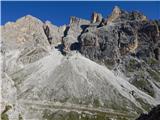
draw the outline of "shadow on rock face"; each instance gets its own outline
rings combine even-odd
[[[138,120],[160,120],[160,105],[157,106],[153,108],[152,109],[148,114],[141,114],[139,118],[135,119]]]
[[[71,50],[75,50],[80,51],[81,45],[79,42],[74,42],[76,43],[71,44],[70,48]]]
[[[64,48],[64,45],[62,44],[58,44],[58,45],[54,47],[57,49],[62,53]]]

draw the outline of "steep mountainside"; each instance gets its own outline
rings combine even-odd
[[[148,20],[147,17],[137,11],[129,12],[122,10],[116,6],[109,17],[105,18],[99,13],[94,12],[90,21],[75,17],[71,17],[69,25],[66,25],[58,27],[47,21],[44,23],[38,19],[30,15],[28,15],[19,19],[15,22],[9,22],[1,27],[2,40],[1,43],[2,87],[1,116],[2,120],[59,120],[135,120],[140,114],[149,110],[154,106],[160,104],[160,26],[160,20]]]

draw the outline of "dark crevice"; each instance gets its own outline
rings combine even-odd
[[[79,42],[76,42],[72,44],[71,43],[70,50],[75,50],[80,51],[81,45]]]
[[[65,54],[64,50],[63,52],[64,46],[64,44],[60,43],[62,44],[57,44],[59,45],[55,46],[56,50],[57,48],[59,52],[60,51],[64,56]]]
[[[85,32],[86,28],[88,28],[89,25],[82,25],[80,26],[82,30],[82,31],[80,34],[77,38],[78,42],[72,43],[70,47],[70,50],[73,50],[80,51],[81,47],[81,43],[80,38],[81,34],[83,34]],[[64,32],[64,35],[62,39],[65,37],[68,35],[68,31],[70,28],[70,26],[67,26]],[[62,44],[63,44],[63,40],[62,40]],[[63,51],[63,47],[61,50]],[[63,46],[64,46],[65,45],[63,45]]]
[[[71,46],[73,46],[77,47],[76,51],[77,50],[80,52],[82,45],[82,43],[81,38],[80,38],[83,33],[87,32],[89,32],[85,30],[90,26],[88,25],[82,25],[80,26],[82,30],[82,32],[80,34],[77,39],[78,39],[78,42],[75,43]]]
[[[63,38],[66,37],[70,28],[70,26],[67,26],[65,30],[64,29],[64,34]]]
[[[44,24],[43,27],[44,32],[46,36],[49,43],[50,45],[52,42],[52,38],[50,33],[50,29],[49,29],[48,25]]]
[[[157,47],[154,51],[156,61],[157,60],[159,60],[159,49]]]
[[[62,43],[54,47],[57,49],[64,55],[66,55],[66,53],[64,51],[64,47],[63,38],[67,36],[68,34],[68,32],[70,28],[70,26],[66,26],[65,30],[64,31],[63,35],[61,39],[62,41],[60,42]]]

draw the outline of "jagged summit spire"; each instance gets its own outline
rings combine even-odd
[[[91,23],[101,22],[103,17],[102,18],[102,14],[95,12],[93,12],[91,18]]]
[[[117,6],[115,6],[112,12],[113,15],[113,13],[116,14],[120,14],[121,13],[121,9]]]
[[[75,16],[71,16],[70,19],[70,24],[79,24],[83,23],[86,24],[87,23],[88,25],[89,21],[81,18],[79,18]]]
[[[121,9],[117,6],[115,6],[112,12],[111,16],[109,16],[108,21],[108,23],[110,23],[117,19],[121,14]]]
[[[80,20],[81,19],[75,16],[71,16],[70,19],[70,24],[74,23],[78,23]]]

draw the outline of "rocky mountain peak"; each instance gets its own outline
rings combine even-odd
[[[91,23],[100,23],[101,22],[103,17],[102,18],[102,14],[95,12],[93,12],[91,18]]]
[[[43,22],[39,19],[31,15],[27,15],[25,16],[20,18],[16,21],[17,25],[19,23],[28,23],[26,24],[30,23],[31,24],[36,23],[43,24]]]
[[[43,23],[42,22],[42,21],[35,17],[31,15],[27,15],[25,16],[24,16],[16,20],[16,22],[10,22],[12,21],[7,22],[4,26],[6,27],[15,23],[19,24],[22,23],[29,22],[30,20],[30,23],[37,22]]]
[[[79,23],[81,19],[77,17],[73,16],[71,16],[70,19],[70,24],[78,24]]]
[[[119,17],[120,17],[121,13],[121,11],[119,7],[117,6],[115,6],[112,12],[107,21],[108,24],[113,22],[114,21]]]
[[[112,12],[112,14],[120,14],[121,13],[121,9],[117,6],[115,6]]]
[[[117,22],[126,21],[136,21],[134,20],[139,21],[147,21],[147,17],[140,12],[138,11],[134,11],[128,12],[119,8],[118,6],[115,6],[111,14],[108,18],[107,23]]]
[[[70,19],[70,24],[71,26],[76,25],[84,24],[88,23],[88,20],[87,20],[73,16],[71,16]]]
[[[19,19],[15,22],[11,24],[7,24],[2,27],[2,37],[4,40],[4,44],[9,47],[6,48],[11,49],[23,49],[25,47],[29,46],[33,46],[37,44],[39,44],[45,47],[49,45],[45,34],[43,28],[44,23],[40,20],[30,15],[28,15]]]
[[[115,7],[108,18],[103,18],[101,14],[94,12],[92,15],[91,21],[75,17],[71,17],[68,25],[61,26],[59,27],[47,21],[45,23],[38,19],[30,15],[28,15],[19,19],[15,22],[11,22],[1,27],[3,48],[0,52],[3,52],[3,61],[2,96],[3,100],[2,103],[4,107],[10,104],[13,106],[8,112],[4,109],[1,116],[9,115],[9,120],[17,120],[20,114],[25,119],[49,120],[50,118],[55,120],[67,118],[67,120],[74,118],[77,120],[82,118],[90,120],[107,119],[111,119],[120,120],[118,119],[133,120],[141,113],[150,109],[151,107],[160,103],[160,43],[160,37],[159,33],[160,27],[160,20],[155,21],[146,19],[142,13],[138,12],[128,12]]]

